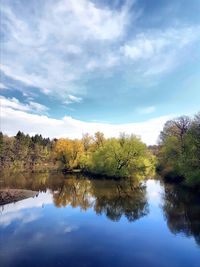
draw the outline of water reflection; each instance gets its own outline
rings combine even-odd
[[[181,188],[176,186],[170,185],[165,185],[164,203],[163,208],[164,214],[167,221],[168,226],[172,233],[177,234],[182,233],[189,237],[189,236],[193,236],[200,247],[200,195],[185,188]]]
[[[66,176],[60,173],[47,173],[22,173],[10,175],[4,174],[1,179],[1,188],[11,188],[28,189],[44,193],[49,192],[48,198],[48,202],[52,202],[50,195],[52,196],[53,202],[57,208],[64,207],[69,205],[74,208],[80,207],[80,209],[85,211],[91,208],[98,214],[104,214],[110,219],[117,222],[124,215],[129,221],[133,221],[148,214],[149,210],[146,191],[146,184],[137,182],[132,179],[110,180],[103,180],[89,179],[81,174],[77,175],[68,175]],[[163,201],[162,208],[169,228],[173,234],[182,233],[188,236],[194,236],[198,244],[200,244],[200,195],[186,189],[167,184],[162,183],[162,188],[164,188]],[[43,199],[47,197],[43,195]]]
[[[136,182],[132,179],[122,179],[118,181],[114,180],[102,180],[88,179],[87,177],[80,175],[70,175],[66,176],[59,174],[39,173],[41,174],[20,174],[7,176],[3,181],[2,186],[5,187],[27,189],[42,192],[50,191],[53,197],[53,201],[56,207],[65,207],[69,205],[74,208],[79,207],[84,210],[91,208],[98,214],[105,214],[110,219],[114,221],[119,221],[123,214],[130,222],[148,214],[148,206],[146,194],[146,185],[141,183]]]
[[[163,184],[158,181],[150,180],[144,183],[137,183],[130,179],[120,180],[94,180],[80,175],[76,176],[68,175],[43,173],[39,174],[24,174],[1,176],[1,187],[31,189],[39,192],[38,197],[26,199],[12,204],[5,205],[0,215],[0,265],[6,267],[43,266],[54,267],[58,266],[81,267],[85,266],[96,267],[122,267],[140,266],[157,267],[175,266],[180,267],[198,267],[200,260],[200,248],[190,236],[194,236],[195,240],[199,244],[200,220],[200,213],[199,196],[187,191],[183,192],[175,187]],[[162,218],[164,213],[166,220]],[[182,231],[186,235],[181,235]]]

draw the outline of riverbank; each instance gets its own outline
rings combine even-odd
[[[17,189],[1,189],[0,192],[0,205],[3,205],[15,202],[28,198],[36,196],[39,193],[36,191],[29,190]]]

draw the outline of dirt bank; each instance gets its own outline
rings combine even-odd
[[[29,190],[17,189],[0,189],[0,205],[4,205],[10,203],[11,203],[28,198],[33,197],[36,195],[37,195],[38,192]]]

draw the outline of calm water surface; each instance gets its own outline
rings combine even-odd
[[[117,266],[154,267],[200,267],[200,196],[188,191],[164,184],[155,180],[148,180],[141,184],[135,183],[130,179],[117,181],[113,180],[96,180],[81,176],[64,176],[60,174],[46,174],[20,174],[1,178],[1,187],[31,189],[39,192],[37,197],[31,198],[1,207],[0,220],[0,263],[2,267],[13,266],[23,266],[27,267],[40,266],[97,267]]]

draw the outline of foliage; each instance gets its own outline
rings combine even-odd
[[[18,170],[17,171],[30,169],[33,171],[43,167],[46,165],[52,167],[59,163],[61,169],[71,171],[74,169],[80,169],[91,173],[115,177],[124,177],[137,176],[137,174],[147,175],[153,168],[155,162],[155,158],[144,144],[135,135],[128,136],[121,134],[119,138],[114,138],[106,139],[102,132],[97,132],[93,137],[88,134],[84,134],[81,140],[76,139],[72,140],[67,138],[55,139],[51,141],[49,138],[44,138],[40,135],[36,135],[32,137],[19,131],[15,137],[11,137],[1,134],[0,137],[0,149],[1,168],[10,168]]]
[[[159,161],[159,168],[164,176],[169,179],[173,181],[177,180],[183,180],[183,183],[187,185],[192,186],[200,185],[200,113],[192,119],[188,117],[181,117],[174,120],[168,121],[165,125],[163,130],[160,135],[160,151],[158,155]]]
[[[106,179],[99,181],[99,179],[90,179],[86,176],[81,174],[68,174],[67,177],[61,173],[51,173],[47,172],[43,173],[30,173],[24,172],[18,174],[17,179],[15,174],[8,175],[6,172],[2,177],[2,186],[5,188],[15,188],[28,189],[41,192],[46,192],[47,188],[51,191],[53,197],[53,201],[57,208],[62,207],[70,206],[74,208],[78,207],[83,210],[93,209],[96,214],[104,214],[109,219],[113,221],[118,221],[125,218],[131,222],[137,220],[142,217],[147,215],[149,212],[149,207],[147,202],[146,185],[131,178],[121,179],[117,181],[113,179]]]
[[[199,221],[200,215],[200,195],[192,190],[184,187],[171,184],[165,184],[163,198],[163,209],[167,224],[172,233],[176,234],[179,233],[185,234],[187,236],[193,236],[198,245],[200,246],[200,219]]]
[[[148,150],[145,144],[142,143],[137,137],[133,136],[125,136],[125,135],[118,138],[111,138],[106,140],[97,147],[95,151],[88,156],[84,158],[85,168],[90,172],[103,175],[117,177],[129,177],[137,173],[147,174],[147,171],[151,169],[153,165],[154,161],[153,157]]]
[[[32,137],[23,133],[19,131],[15,137],[9,137],[0,133],[0,165],[1,169],[8,169],[21,171],[29,169],[33,171],[38,168],[45,169],[48,164],[49,166],[52,162],[51,157],[51,151],[53,142],[48,138],[44,138],[40,135],[36,135]]]
[[[80,140],[78,140],[62,139],[64,138],[60,139],[55,143],[55,146],[54,151],[56,159],[60,161],[63,167],[67,169],[71,169],[79,167],[80,163],[80,158],[83,153],[84,149],[83,144]]]

